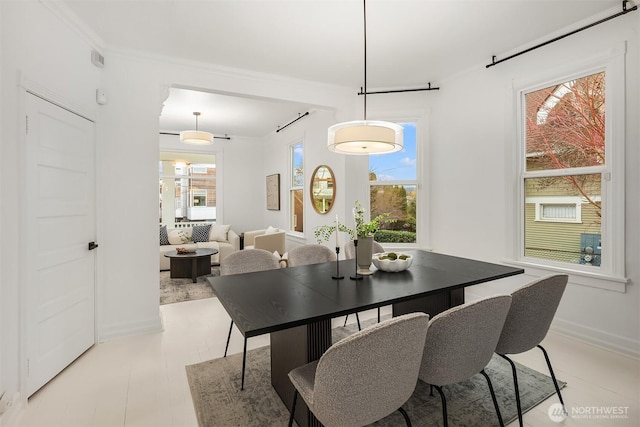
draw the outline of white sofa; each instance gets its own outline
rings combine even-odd
[[[218,254],[212,255],[211,260],[212,265],[218,264],[227,256],[240,248],[240,237],[227,225],[211,224],[207,241],[198,241],[194,243],[198,248],[208,248],[218,250]],[[190,226],[171,229],[165,227],[163,232],[163,227],[160,228],[160,235],[159,258],[160,270],[170,270],[170,259],[164,256],[167,252],[176,250],[177,247],[185,246],[182,236],[187,236],[192,239],[193,228],[202,225],[195,223]]]
[[[272,252],[277,251],[281,257],[286,252],[285,248],[286,238],[284,230],[272,227],[265,229],[255,230],[244,232],[244,249],[263,249]]]

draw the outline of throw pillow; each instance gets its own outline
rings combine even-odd
[[[211,229],[209,236],[209,241],[220,241],[224,242],[228,241],[228,232],[231,226],[229,225],[212,224]]]
[[[166,225],[164,225],[160,227],[160,233],[159,237],[160,241],[160,245],[170,245],[168,237],[167,229]]]
[[[192,242],[209,242],[209,235],[211,224],[206,225],[194,225],[192,228]]]
[[[268,226],[268,227],[265,232],[265,234],[271,234],[275,233],[279,231],[279,229],[271,226]]]
[[[174,229],[168,232],[168,240],[171,245],[179,245],[184,244],[189,242],[191,235],[191,230],[187,228],[183,229]]]

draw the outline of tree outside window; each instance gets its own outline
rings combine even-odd
[[[600,72],[524,94],[525,110],[525,153],[523,178],[524,196],[524,256],[568,263],[600,266],[603,249],[601,243],[602,221],[602,181],[606,174],[605,107],[605,72]]]
[[[381,155],[370,156],[369,160],[370,190],[370,214],[372,218],[380,214],[389,213],[393,222],[381,224],[380,230],[375,234],[374,239],[382,243],[416,243],[416,236],[417,226],[416,215],[418,179],[416,162],[417,158],[416,145],[416,123],[399,123],[403,126],[404,138],[404,149],[396,153]]]

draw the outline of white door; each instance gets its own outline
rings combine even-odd
[[[26,272],[27,393],[31,395],[50,380],[95,343],[95,251],[89,250],[89,243],[95,240],[94,123],[86,119],[31,94],[26,94],[26,153],[23,190],[26,210],[21,229],[25,237],[21,262]]]

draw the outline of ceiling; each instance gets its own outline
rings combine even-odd
[[[363,84],[363,2],[358,0],[58,0],[60,4],[93,31],[101,43],[106,47],[206,63],[353,88],[355,94]],[[492,55],[502,56],[511,51],[548,40],[550,35],[566,27],[591,23],[594,16],[622,8],[619,0],[509,0],[495,1],[473,0],[368,0],[367,5],[367,89],[401,89],[425,87],[429,82],[438,87],[441,80],[466,69],[490,63]],[[192,111],[202,111],[198,128],[220,135],[264,136],[292,120],[309,107],[305,105],[198,92],[184,89],[173,89],[161,116],[161,130],[174,131],[193,129],[195,122]]]

